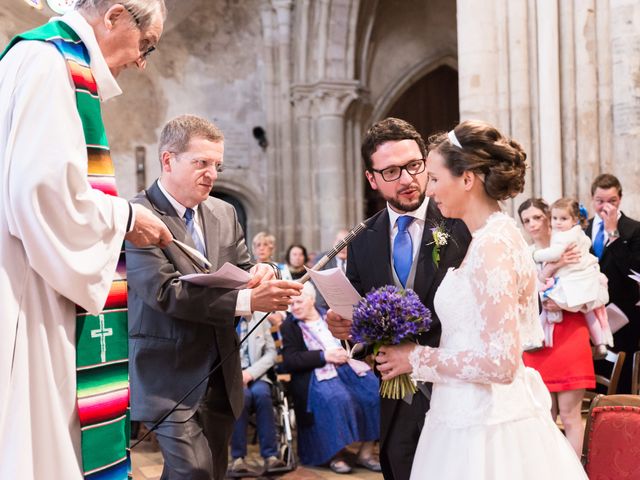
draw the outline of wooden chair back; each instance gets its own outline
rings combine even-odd
[[[615,352],[608,350],[606,354],[603,358],[599,358],[598,361],[605,361],[613,364],[610,378],[599,374],[595,374],[596,385],[603,385],[606,389],[606,395],[612,395],[616,394],[621,373],[626,354],[623,352]],[[590,404],[598,394],[595,390],[587,390],[583,399],[583,405],[582,412],[587,413]]]
[[[632,376],[632,384],[631,393],[634,395],[640,395],[640,351],[636,351],[633,355]]]

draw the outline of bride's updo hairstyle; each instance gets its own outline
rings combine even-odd
[[[505,200],[513,197],[523,191],[525,182],[526,160],[526,154],[519,143],[503,135],[499,130],[485,122],[474,120],[466,120],[457,125],[452,131],[439,133],[429,138],[428,152],[435,151],[443,156],[446,165],[453,175],[459,177],[466,171],[470,171],[476,174],[483,182],[486,193],[494,200]]]

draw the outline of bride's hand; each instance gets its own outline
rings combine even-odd
[[[412,372],[412,367],[409,361],[409,355],[416,345],[415,343],[404,343],[397,345],[380,347],[379,351],[375,359],[377,366],[377,370],[380,372],[382,380],[389,380],[399,375]]]

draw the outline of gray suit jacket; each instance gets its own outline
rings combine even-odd
[[[262,380],[271,383],[271,381],[266,375],[269,369],[275,365],[276,361],[277,353],[274,340],[272,335],[269,321],[265,319],[256,329],[247,340],[248,344],[248,351],[251,364],[246,370],[256,380]],[[264,316],[264,312],[255,312],[248,324],[248,331],[250,331],[260,319]]]
[[[188,258],[173,244],[164,249],[153,247],[137,248],[126,242],[127,278],[128,284],[131,410],[133,420],[154,421],[164,414],[219,361],[235,349],[238,343],[234,322],[238,290],[201,287],[178,280],[179,275],[197,272]],[[252,266],[242,230],[238,223],[234,208],[226,202],[210,197],[200,205],[202,224],[208,259],[215,270],[228,261],[248,271]],[[196,248],[183,222],[155,182],[147,191],[139,194],[133,201],[147,207],[166,224],[175,238]],[[243,391],[239,357],[236,352],[223,365],[224,386],[234,415],[239,417],[243,404]],[[205,380],[168,419],[174,421],[185,421],[194,414],[206,392],[207,384]]]

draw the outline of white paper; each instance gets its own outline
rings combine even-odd
[[[332,310],[342,317],[351,320],[353,313],[353,308],[362,298],[346,277],[342,270],[336,267],[335,268],[319,271],[308,270],[315,286],[320,292],[322,296]]]
[[[608,320],[612,333],[616,333],[618,331],[627,324],[629,323],[629,319],[619,307],[613,303],[611,303],[606,306],[607,316],[608,314]]]
[[[206,274],[189,274],[179,277],[181,280],[202,286],[220,288],[241,289],[245,287],[252,276],[247,271],[243,270],[236,266],[227,262],[219,269],[215,272]]]

